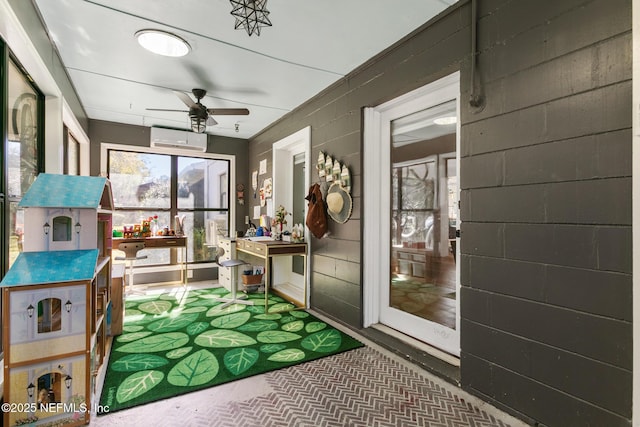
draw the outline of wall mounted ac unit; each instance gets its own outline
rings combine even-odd
[[[202,152],[206,152],[207,146],[207,134],[201,133],[203,134],[187,131],[153,127],[151,129],[150,146],[160,148],[176,148],[186,150]]]

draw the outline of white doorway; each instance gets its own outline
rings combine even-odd
[[[368,172],[364,184],[364,208],[367,215],[364,219],[364,285],[364,326],[380,328],[412,343],[419,343],[435,349],[431,353],[457,365],[460,353],[459,312],[460,277],[458,233],[460,225],[458,212],[459,140],[459,71],[378,107],[365,109],[364,168]]]
[[[289,229],[293,226],[292,222],[295,217],[295,222],[304,224],[304,218],[306,218],[306,203],[304,199],[310,183],[311,145],[311,128],[307,127],[273,144],[273,210],[282,205],[289,212],[295,214],[287,218]],[[299,264],[301,257],[277,257],[273,259],[272,271],[273,277],[272,284],[274,290],[284,295],[295,302],[309,306],[309,280],[304,280]],[[303,178],[303,186],[297,179],[301,174]],[[309,257],[306,257],[307,271],[309,271]],[[305,235],[309,234],[305,226]],[[305,292],[305,282],[307,288]]]

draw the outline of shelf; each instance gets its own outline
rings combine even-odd
[[[110,261],[110,258],[108,257],[101,257],[103,258],[99,258],[96,267],[96,273],[100,272]]]
[[[99,315],[97,315],[95,323],[95,331],[98,331],[102,325],[103,322],[106,315],[103,313]],[[95,336],[95,333],[94,334]]]

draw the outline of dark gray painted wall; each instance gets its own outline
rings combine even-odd
[[[629,425],[631,414],[632,325],[631,278],[631,2],[627,0],[512,2],[495,0],[481,3],[479,70],[488,103],[483,112],[464,116],[462,135],[462,284],[462,349],[461,378],[464,386],[516,409],[547,425]]]
[[[311,126],[312,154],[313,166],[320,150],[349,166],[352,176],[353,214],[347,223],[341,224],[329,220],[329,236],[321,239],[311,237],[311,292],[310,299],[312,307],[355,328],[361,327],[361,301],[362,297],[361,274],[361,219],[362,179],[363,175],[361,154],[362,140],[362,107],[374,106],[458,70],[460,61],[468,51],[469,41],[469,7],[454,8],[451,13],[436,22],[430,31],[417,32],[405,42],[385,51],[373,61],[367,63],[321,93],[251,140],[249,149],[251,170],[257,169],[259,160],[267,158],[271,177],[271,147],[273,143],[307,126]],[[312,171],[312,182],[319,179],[316,173]],[[385,202],[381,200],[381,206],[387,206]]]
[[[631,416],[631,53],[631,2],[627,0],[545,0],[536,2],[488,0],[479,1],[478,42],[478,81],[487,102],[482,112],[469,107],[470,57],[470,3],[463,2],[338,82],[250,140],[250,170],[256,169],[261,158],[271,159],[271,143],[311,124],[313,160],[321,150],[350,165],[353,175],[354,215],[345,225],[330,223],[330,237],[312,240],[311,307],[355,328],[361,327],[361,259],[362,179],[374,171],[362,171],[362,108],[379,104],[457,70],[461,71],[462,128],[461,169],[462,207],[461,386],[528,420],[552,426],[587,425],[629,425]],[[426,363],[417,351],[412,354],[418,363]]]

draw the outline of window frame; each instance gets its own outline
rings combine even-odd
[[[200,208],[186,209],[177,207],[177,200],[172,189],[170,209],[158,209],[150,208],[144,210],[155,210],[161,212],[169,212],[170,218],[181,213],[206,212],[214,212],[227,211],[229,228],[228,236],[235,234],[235,203],[231,203],[231,188],[235,188],[235,178],[236,172],[235,155],[230,155],[204,152],[198,153],[172,148],[154,148],[113,143],[101,143],[100,168],[102,176],[109,176],[109,156],[111,151],[132,152],[136,153],[166,155],[172,156],[171,165],[171,187],[177,192],[178,187],[177,172],[177,157],[189,157],[207,160],[228,161],[227,200],[227,207],[206,209]],[[164,264],[152,264],[156,266],[179,266],[181,262],[176,251],[172,251],[169,263]],[[214,260],[206,260],[194,262],[188,255],[188,265],[198,265],[215,264]],[[141,210],[133,207],[123,209],[114,207],[114,211],[123,211],[128,212]]]
[[[63,123],[63,173],[66,175],[80,175],[80,142],[71,131],[67,125]]]
[[[7,273],[10,267],[10,240],[8,236],[12,233],[11,226],[11,209],[12,203],[18,204],[22,197],[9,197],[8,192],[9,172],[7,158],[7,144],[9,133],[9,115],[12,110],[9,106],[9,67],[11,63],[22,76],[27,84],[33,91],[36,97],[36,165],[35,169],[36,175],[44,172],[45,156],[45,111],[44,96],[30,75],[4,41],[0,38],[0,88],[0,131],[3,143],[2,149],[3,153],[0,160],[0,238],[2,245],[0,252],[0,279]],[[2,332],[0,329],[0,358],[4,357],[2,344],[3,340]],[[0,318],[2,317],[3,297],[0,293]]]

